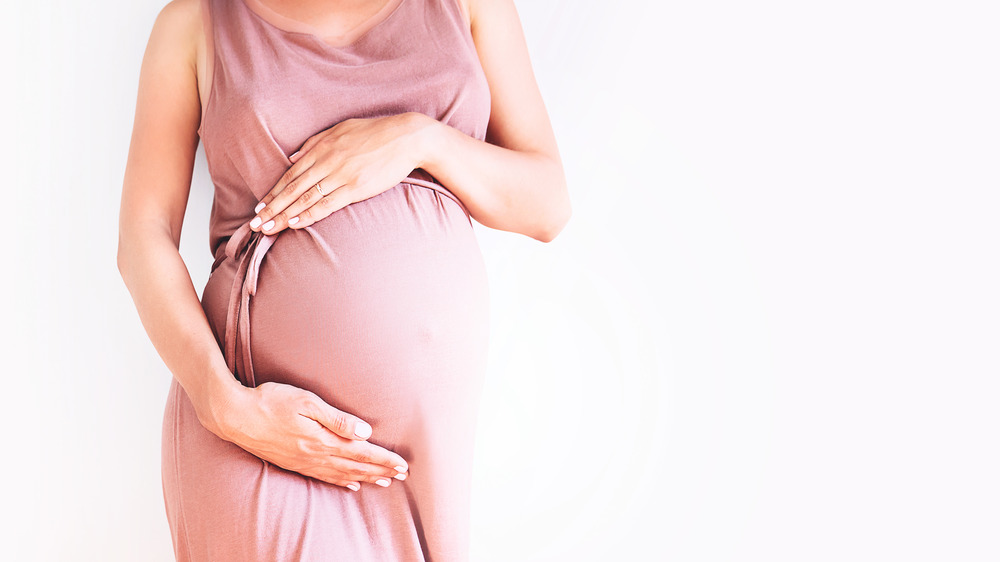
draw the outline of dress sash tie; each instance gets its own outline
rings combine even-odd
[[[266,235],[251,230],[248,223],[244,223],[229,240],[226,246],[226,253],[229,259],[240,259],[234,279],[229,301],[225,334],[227,366],[244,385],[250,387],[256,386],[251,353],[251,325],[249,311],[251,297],[256,294],[260,266],[265,254],[275,241],[277,235]]]

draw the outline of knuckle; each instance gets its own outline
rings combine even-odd
[[[349,425],[345,415],[341,413],[337,413],[332,416],[332,423],[336,429],[338,433],[347,433]]]
[[[302,204],[307,205],[311,203],[319,193],[316,190],[311,188],[307,190],[299,197],[298,202]]]
[[[310,394],[302,394],[297,398],[298,406],[305,412],[312,414],[319,414],[319,409],[315,399]]]
[[[348,454],[344,447],[342,442],[338,441],[343,439],[338,436],[325,443],[325,448],[324,452],[328,459],[328,462],[335,463],[341,463],[347,454]]]
[[[274,206],[274,202],[269,204],[257,214],[265,221],[269,220],[275,216],[277,212]]]
[[[301,188],[302,184],[302,178],[298,177],[288,183],[285,188],[284,192],[286,192],[292,196]]]
[[[320,405],[315,402],[315,400],[308,396],[304,396],[298,399],[297,408],[298,410],[314,420],[323,419],[320,417],[323,413]]]

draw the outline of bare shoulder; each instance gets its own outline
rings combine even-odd
[[[194,77],[198,87],[200,99],[206,92],[206,45],[202,9],[202,0],[172,0],[162,7],[156,18],[146,49],[146,57],[157,59],[161,64],[168,65],[176,72],[183,68]]]
[[[154,34],[158,34],[166,39],[172,39],[174,47],[178,49],[192,49],[197,46],[197,41],[202,34],[201,0],[172,0],[161,8],[154,25]]]
[[[194,71],[199,65],[199,59],[204,49],[204,34],[202,30],[201,0],[172,0],[162,7],[156,18],[147,47],[147,55],[170,61],[175,65],[183,63]]]
[[[558,159],[558,151],[553,130],[533,70],[524,32],[514,0],[464,0],[469,2],[472,37],[491,92],[491,114],[486,137],[486,141],[515,150],[542,153]]]

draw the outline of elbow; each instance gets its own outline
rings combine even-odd
[[[572,216],[572,209],[567,197],[562,205],[561,204],[555,212],[553,212],[551,217],[537,233],[532,237],[543,243],[548,243],[552,241],[562,232]]]
[[[118,271],[124,282],[128,285],[128,279],[129,265],[128,254],[122,239],[120,235],[117,250],[116,262]]]
[[[563,230],[568,223],[572,215],[572,208],[565,179],[560,182],[558,193],[560,194],[556,203],[550,206],[548,215],[538,230],[532,237],[544,243],[548,243],[554,240]]]

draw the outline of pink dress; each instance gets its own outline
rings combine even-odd
[[[237,378],[248,387],[272,380],[311,390],[334,407],[363,418],[374,427],[370,441],[398,453],[409,463],[409,477],[386,488],[366,483],[356,492],[279,468],[202,428],[187,395],[174,379],[170,388],[163,426],[162,473],[165,504],[177,558],[182,561],[415,560],[468,560],[471,475],[475,425],[486,364],[488,333],[488,286],[484,264],[466,207],[444,186],[421,168],[383,194],[350,205],[307,228],[267,236],[248,230],[254,207],[292,163],[287,158],[311,136],[349,118],[421,112],[482,141],[490,113],[490,92],[458,0],[393,0],[369,22],[367,30],[348,45],[334,46],[255,0],[201,0],[209,44],[211,88],[199,129],[215,191],[209,239],[215,261],[201,301],[221,348]]]

